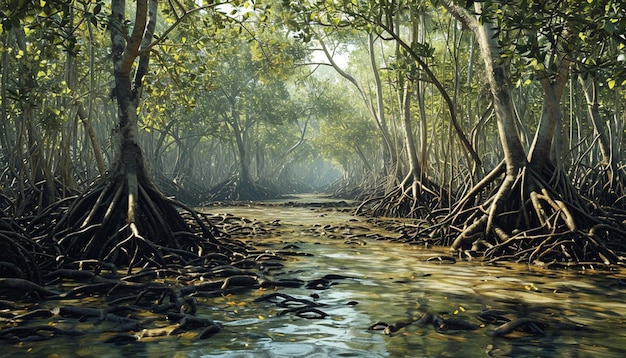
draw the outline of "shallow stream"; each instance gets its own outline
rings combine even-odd
[[[625,271],[549,271],[523,265],[508,264],[496,266],[464,261],[448,264],[428,262],[428,258],[449,254],[445,250],[376,240],[349,241],[343,237],[320,235],[317,229],[329,225],[346,224],[366,228],[364,220],[351,216],[349,211],[310,207],[263,206],[210,207],[205,210],[213,213],[224,212],[267,223],[279,219],[280,235],[251,239],[259,248],[288,250],[311,254],[311,256],[288,256],[284,267],[275,272],[275,279],[297,278],[308,282],[333,275],[328,287],[259,289],[242,294],[199,300],[197,315],[222,322],[224,329],[210,339],[202,340],[161,339],[121,346],[93,343],[80,338],[56,339],[45,348],[34,345],[33,354],[72,352],[73,356],[116,357],[120,356],[179,357],[495,357],[626,357],[626,287],[619,286]],[[475,315],[485,309],[497,309],[507,311],[512,318],[525,316],[543,320],[584,325],[584,330],[565,330],[549,327],[541,334],[520,333],[505,337],[491,337],[495,325],[485,324],[477,330],[453,330],[438,332],[430,325],[409,325],[388,336],[381,330],[367,329],[377,321],[391,323],[417,317],[426,311],[446,318],[458,317],[466,321],[481,324]],[[307,318],[288,313],[274,301],[253,301],[272,292],[278,292],[302,299],[315,301],[328,316],[324,318]],[[301,201],[313,201],[313,197],[303,197]]]

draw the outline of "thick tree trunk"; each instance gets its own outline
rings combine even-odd
[[[156,0],[150,0],[150,10],[148,10],[148,0],[138,0],[136,5],[135,20],[132,33],[127,42],[125,30],[125,0],[112,0],[112,15],[111,34],[115,87],[114,92],[117,102],[117,112],[119,127],[119,148],[118,157],[115,164],[114,173],[121,175],[125,178],[128,199],[127,206],[126,220],[128,224],[134,225],[136,221],[136,212],[139,195],[139,182],[147,180],[143,156],[138,139],[138,123],[137,111],[142,85],[142,80],[147,68],[149,58],[147,53],[140,55],[139,51],[142,44],[146,45],[151,41],[156,19]],[[131,70],[137,57],[141,57],[134,80],[131,80]],[[151,22],[147,22],[150,14]]]
[[[493,98],[499,136],[503,149],[508,176],[517,176],[522,168],[524,168],[527,162],[525,153],[521,142],[516,124],[515,113],[510,90],[507,78],[507,72],[504,64],[502,63],[499,48],[497,44],[497,32],[493,24],[483,20],[482,25],[476,27],[477,40],[481,49],[481,53],[485,64],[485,70],[487,78]],[[476,2],[475,7],[476,13],[480,15],[482,12],[482,3]]]
[[[191,258],[195,259],[208,250],[216,249],[220,242],[214,237],[213,232],[202,218],[183,204],[164,197],[147,174],[142,151],[138,139],[138,117],[137,110],[142,87],[142,79],[147,70],[150,42],[156,22],[156,0],[137,0],[136,5],[136,14],[131,35],[127,37],[125,16],[126,5],[124,0],[112,0],[112,13],[110,23],[115,84],[114,93],[116,98],[119,139],[119,151],[109,174],[76,199],[48,236],[69,259],[93,259],[127,266],[129,272],[136,266],[165,266],[174,261],[179,263]],[[192,216],[195,228],[203,234],[197,236],[191,232],[192,228],[177,209],[184,209]],[[137,58],[139,59],[134,77],[130,75]],[[76,235],[62,235],[69,231]]]
[[[537,128],[534,139],[529,152],[529,160],[532,166],[539,169],[549,162],[554,163],[554,155],[555,151],[553,147],[556,129],[562,118],[562,113],[560,107],[560,103],[563,91],[569,79],[570,60],[564,57],[558,63],[559,69],[554,81],[550,81],[549,75],[543,70],[537,72],[544,94],[544,98],[542,112],[538,128]]]
[[[505,66],[501,61],[501,56],[497,42],[497,31],[491,22],[483,21],[482,25],[475,27],[475,32],[485,66],[485,70],[490,89],[492,93],[499,137],[502,146],[506,168],[506,176],[493,200],[484,228],[487,233],[491,230],[493,218],[498,212],[507,200],[514,183],[527,164],[526,156],[517,129],[514,109]],[[479,16],[482,12],[482,3],[476,2],[474,8]]]
[[[466,10],[447,1],[443,5],[475,33],[485,65],[487,80],[492,93],[500,140],[504,153],[505,176],[499,184],[496,180],[503,172],[500,165],[469,191],[453,209],[444,221],[450,224],[453,232],[455,227],[464,226],[451,244],[453,250],[482,251],[485,257],[495,260],[505,257],[519,259],[529,263],[548,264],[558,262],[567,264],[600,261],[606,264],[615,263],[621,260],[607,245],[614,233],[622,233],[621,223],[616,224],[609,218],[601,221],[589,213],[590,201],[584,200],[570,181],[558,160],[550,161],[550,154],[555,152],[554,142],[560,117],[559,100],[569,74],[569,62],[565,56],[561,59],[559,71],[553,75],[554,81],[550,81],[548,76],[540,73],[539,78],[545,94],[544,107],[536,135],[527,159],[518,132],[506,72],[497,43],[498,31],[487,17],[480,22]],[[493,184],[497,185],[498,191],[482,200],[479,195]],[[468,202],[477,197],[481,203],[478,207],[468,208]],[[475,2],[475,10],[479,17],[482,13],[483,3]],[[558,54],[560,49],[554,48],[554,53]]]

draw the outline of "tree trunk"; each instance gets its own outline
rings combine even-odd
[[[597,85],[594,79],[586,80],[579,76],[579,80],[587,103],[588,113],[596,135],[598,137],[598,141],[603,164],[608,165],[615,171],[617,168],[617,164],[619,161],[608,137],[606,128],[600,114],[598,101],[597,98]]]
[[[506,201],[512,186],[527,164],[526,156],[517,129],[513,104],[510,90],[507,80],[507,72],[505,66],[502,62],[497,41],[497,33],[492,23],[483,20],[483,24],[476,27],[475,32],[485,66],[485,71],[493,98],[499,136],[504,154],[504,159],[506,166],[506,175],[491,205],[487,221],[485,225],[485,231],[490,232],[494,215],[499,211]],[[475,2],[475,9],[478,16],[482,13],[482,3]]]
[[[395,164],[397,159],[395,155],[395,147],[390,147],[391,139],[386,124],[383,128],[380,123],[386,123],[384,119],[380,119],[380,114],[384,114],[384,107],[382,107],[382,94],[377,94],[380,101],[377,100],[376,107],[368,96],[365,90],[357,80],[351,75],[342,69],[337,65],[323,40],[318,36],[321,47],[329,62],[335,71],[354,85],[376,123],[383,137],[384,147],[383,151],[391,153],[394,157],[392,158],[385,153],[385,161],[390,160]],[[376,76],[378,74],[378,70],[373,55],[371,45],[370,48],[370,64]],[[379,78],[377,89],[381,88]],[[390,163],[383,163],[384,166],[389,166]],[[373,41],[373,38],[368,37],[368,40]]]
[[[126,42],[125,21],[126,0],[112,0],[111,34],[115,87],[114,91],[117,102],[117,112],[119,127],[119,150],[114,172],[124,176],[127,184],[128,197],[126,218],[127,224],[133,224],[137,221],[135,214],[139,195],[138,182],[147,179],[143,157],[138,138],[138,122],[137,111],[142,85],[143,76],[147,68],[148,52],[142,55],[133,81],[131,77],[132,66],[139,54],[140,44],[151,41],[156,19],[156,0],[150,0],[151,26],[147,26],[148,22],[148,0],[138,0],[134,25],[130,38]]]
[[[21,203],[34,209],[41,210],[56,200],[56,193],[54,179],[50,168],[46,160],[44,149],[44,142],[40,131],[40,127],[35,124],[34,111],[34,105],[28,97],[22,104],[22,122],[26,131],[28,149],[27,147],[28,158],[27,161],[30,166],[30,173],[29,177],[31,188],[38,185],[43,182],[44,186],[38,189],[42,191],[38,198],[31,198],[35,202],[31,202],[26,198],[27,202]],[[23,53],[19,61],[19,81],[20,91],[26,94],[36,90],[36,80],[32,70],[30,67],[26,40],[24,30],[21,28],[16,31],[16,38],[18,46]],[[25,165],[20,162],[20,166]]]
[[[540,79],[544,95],[543,107],[539,125],[536,131],[534,139],[529,152],[529,161],[535,168],[539,169],[549,162],[554,163],[554,159],[553,141],[557,124],[561,123],[562,117],[560,106],[561,97],[566,84],[568,83],[569,75],[570,61],[564,57],[558,62],[559,70],[553,83],[547,73],[543,70],[537,71],[537,75]]]
[[[119,150],[110,174],[100,180],[86,192],[79,196],[49,234],[47,239],[56,242],[70,259],[85,258],[125,265],[130,273],[134,266],[166,266],[174,260],[180,263],[186,257],[197,257],[208,250],[216,249],[219,242],[205,223],[197,214],[180,203],[164,197],[147,174],[142,151],[138,139],[137,109],[142,88],[142,81],[148,66],[150,41],[153,37],[157,6],[156,0],[137,0],[134,27],[129,37],[127,36],[125,15],[126,5],[125,0],[111,0],[112,12],[110,24],[115,85],[114,93],[116,98],[119,139]],[[202,231],[202,237],[195,235],[177,209],[182,208],[191,214],[196,227]],[[134,76],[131,80],[131,70],[137,58],[139,58]],[[78,234],[64,236],[68,230]]]
[[[240,115],[237,110],[233,110],[231,120],[228,121],[232,128],[235,139],[235,142],[239,159],[239,165],[240,173],[239,173],[241,184],[248,185],[252,183],[252,177],[250,172],[250,168],[247,150],[246,146],[246,142],[244,138],[246,129],[241,127],[240,122],[241,120]]]
[[[485,64],[485,70],[487,78],[493,98],[499,136],[504,153],[506,166],[507,175],[515,177],[526,164],[526,156],[517,129],[514,109],[510,89],[507,80],[507,72],[505,66],[501,61],[501,56],[497,42],[497,32],[492,23],[485,21],[480,25],[476,29],[477,40],[481,49],[482,58]],[[479,16],[482,12],[482,3],[475,2],[475,10]]]
[[[573,263],[601,261],[606,264],[615,263],[621,260],[605,243],[611,240],[612,235],[622,233],[621,224],[604,218],[600,220],[589,213],[591,201],[585,200],[571,183],[559,160],[551,161],[550,154],[555,152],[555,138],[560,118],[560,98],[569,74],[569,62],[566,57],[562,57],[558,73],[553,74],[554,82],[550,81],[545,73],[539,77],[545,96],[542,115],[527,161],[516,125],[513,103],[508,85],[506,72],[497,42],[498,32],[488,18],[477,18],[447,0],[444,5],[456,17],[462,21],[475,33],[485,65],[487,80],[492,93],[500,140],[504,153],[503,164],[498,166],[466,194],[443,221],[449,223],[455,232],[455,227],[463,227],[452,243],[452,250],[470,249],[474,251],[481,250],[487,258],[497,260],[503,257],[514,258],[530,263],[549,264],[553,262]],[[482,199],[480,193],[490,189],[490,185],[497,185],[498,191]],[[470,208],[465,204],[477,197],[481,205]],[[481,16],[483,3],[474,2],[477,16]],[[501,183],[496,181],[503,171],[505,175]],[[554,48],[552,53],[558,57],[560,49]],[[601,225],[603,233],[596,231]]]
[[[375,57],[373,33],[369,32],[368,35],[368,46],[369,60],[376,90],[376,118],[379,129],[380,128],[384,143],[385,156],[384,167],[386,173],[391,173],[397,165],[396,147],[389,132],[385,115],[382,83],[380,78],[379,71]]]

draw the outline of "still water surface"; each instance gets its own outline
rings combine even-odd
[[[442,265],[426,262],[428,258],[447,253],[445,249],[426,249],[422,247],[374,240],[359,244],[345,244],[345,240],[311,236],[308,228],[317,225],[333,225],[350,222],[355,225],[366,225],[345,212],[322,213],[306,208],[262,207],[234,207],[225,210],[236,215],[269,221],[280,217],[282,225],[293,229],[278,238],[264,240],[276,248],[294,243],[299,250],[315,255],[287,262],[285,276],[308,280],[317,279],[327,274],[342,274],[355,279],[339,280],[327,290],[280,289],[285,293],[302,298],[317,294],[329,318],[312,320],[291,316],[278,316],[276,307],[270,303],[247,304],[242,307],[230,307],[227,299],[215,300],[213,318],[219,312],[227,312],[224,322],[227,329],[206,346],[202,345],[187,355],[195,357],[473,357],[497,356],[526,357],[626,357],[626,289],[618,286],[618,278],[625,276],[623,271],[610,272],[550,271],[524,265],[509,264],[497,266],[460,261],[452,265]],[[495,326],[489,325],[476,331],[452,331],[437,333],[431,325],[421,327],[410,325],[390,337],[367,328],[376,321],[391,323],[411,317],[415,318],[426,311],[446,317],[457,316],[480,324],[475,315],[483,309],[502,309],[513,313],[512,317],[525,316],[562,322],[583,324],[590,329],[583,331],[563,331],[547,329],[542,336],[520,336],[513,338],[493,338],[489,334]],[[252,292],[253,297],[268,292]]]
[[[222,323],[225,329],[209,339],[199,341],[170,337],[121,346],[90,342],[89,338],[55,339],[44,347],[33,345],[32,356],[42,356],[46,352],[72,352],[67,356],[131,357],[459,357],[626,357],[626,288],[618,286],[618,278],[624,278],[624,271],[602,272],[547,271],[523,265],[485,265],[478,262],[460,262],[444,265],[427,262],[428,258],[447,253],[443,250],[374,240],[354,243],[319,235],[319,226],[345,224],[368,226],[363,221],[342,210],[327,211],[304,207],[262,206],[238,206],[225,208],[212,207],[205,210],[213,213],[225,212],[264,222],[280,219],[282,233],[276,237],[254,239],[260,248],[281,249],[289,245],[292,250],[314,254],[306,257],[290,257],[274,278],[296,278],[309,281],[331,274],[351,277],[337,280],[328,289],[282,288],[277,291],[302,299],[315,300],[329,317],[321,319],[305,319],[292,314],[278,315],[283,309],[271,301],[254,302],[255,298],[276,291],[261,289],[238,295],[199,300],[199,315]],[[472,331],[436,332],[431,325],[422,326],[410,325],[390,336],[367,328],[377,321],[392,323],[428,312],[446,317],[456,316],[479,324],[475,314],[486,308],[508,310],[512,318],[523,316],[585,325],[590,329],[583,331],[561,331],[547,328],[544,335],[518,335],[513,338],[491,337],[492,325]]]

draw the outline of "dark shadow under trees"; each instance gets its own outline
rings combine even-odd
[[[235,174],[211,188],[205,198],[205,202],[224,202],[247,201],[255,201],[277,199],[283,197],[283,192],[270,183],[252,180],[251,178],[246,178],[238,174]]]

